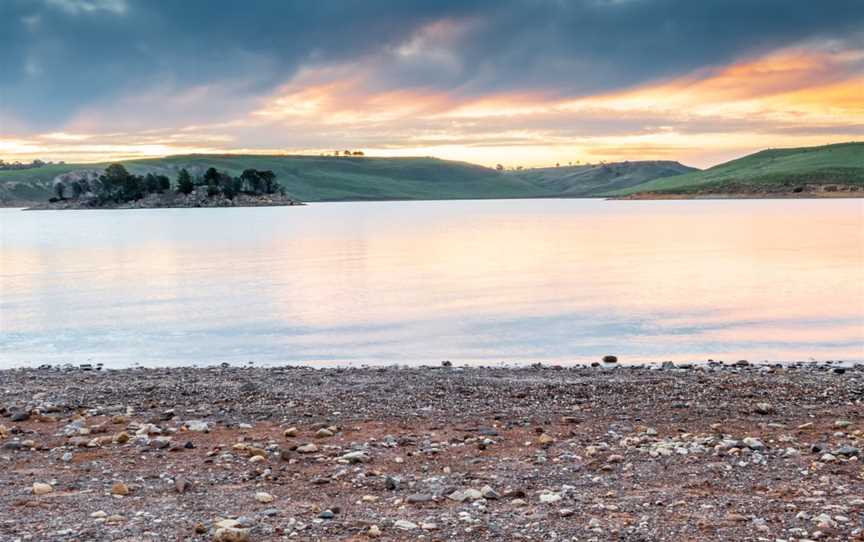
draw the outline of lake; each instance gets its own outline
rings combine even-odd
[[[323,203],[299,207],[24,212],[0,208],[0,367],[93,362],[109,366],[244,363],[437,363],[448,358],[455,363],[585,362],[614,353],[624,362],[675,360],[864,360],[864,200],[605,201],[600,199]]]

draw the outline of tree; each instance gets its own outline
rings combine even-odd
[[[503,165],[499,163],[500,164],[497,164],[495,169],[500,172],[504,171],[504,169],[505,169]]]
[[[159,191],[159,181],[155,175],[149,172],[145,177],[143,182],[144,188],[147,193],[155,193]]]
[[[158,192],[161,193],[165,191],[170,190],[171,186],[170,180],[167,176],[163,175],[157,176],[158,184]]]
[[[108,197],[118,197],[128,183],[130,174],[122,164],[114,163],[107,167],[103,175],[99,176]]]
[[[241,178],[237,177],[232,177],[230,183],[231,190],[235,195],[241,193],[243,189],[243,182]]]
[[[177,192],[187,195],[191,193],[194,189],[194,184],[190,174],[184,167],[178,174],[177,181]]]
[[[81,182],[77,181],[71,183],[72,189],[72,195],[73,199],[78,199],[83,192],[83,187]]]
[[[261,179],[258,171],[254,169],[246,169],[241,174],[240,178],[246,187],[247,191],[254,193],[259,193],[261,186]]]
[[[134,175],[128,175],[124,180],[122,188],[121,200],[128,201],[140,199],[144,197],[146,190],[145,179]]]
[[[55,191],[56,195],[59,200],[64,200],[65,198],[65,184],[62,182],[57,182],[54,186]]]
[[[258,173],[261,180],[262,188],[264,192],[268,194],[272,194],[276,191],[278,184],[276,181],[276,176],[274,172],[269,170],[264,171],[259,171]]]
[[[203,181],[208,185],[217,186],[219,185],[220,178],[220,174],[214,167],[208,168],[203,177]]]

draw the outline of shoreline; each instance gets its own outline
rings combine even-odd
[[[56,202],[48,202],[21,209],[25,211],[88,210],[119,210],[197,208],[226,208],[249,207],[302,206],[306,203],[284,196],[236,196],[233,200],[222,197],[206,198],[182,196],[170,197],[148,197],[120,204],[90,205],[88,201],[67,200]]]
[[[65,540],[312,540],[590,540],[852,540],[864,536],[864,474],[859,459],[864,442],[864,365],[802,362],[787,364],[716,363],[641,366],[607,363],[591,366],[460,367],[450,366],[342,368],[224,366],[87,370],[68,368],[0,370],[0,448],[5,483],[0,486],[0,539]]]
[[[705,194],[699,195],[677,194],[637,194],[625,196],[606,196],[602,195],[592,196],[565,197],[551,196],[486,198],[472,198],[420,199],[398,198],[375,199],[365,198],[341,199],[330,199],[307,201],[295,201],[295,203],[279,203],[223,206],[217,205],[202,205],[198,206],[178,205],[146,206],[141,207],[129,206],[99,207],[71,207],[67,208],[51,207],[47,203],[25,202],[9,202],[0,204],[0,208],[27,210],[110,210],[180,208],[194,209],[199,208],[293,206],[303,206],[320,203],[359,203],[451,201],[548,200],[572,200],[585,199],[615,201],[690,200],[774,200],[797,199],[801,200],[812,199],[864,199],[864,191],[855,193],[799,194],[795,193],[750,195],[746,194]]]
[[[638,200],[642,201],[659,200],[723,200],[756,199],[761,200],[784,199],[864,199],[864,191],[839,191],[841,192],[781,193],[768,193],[758,194],[736,193],[698,194],[675,194],[645,193],[610,197],[606,199],[613,200]]]

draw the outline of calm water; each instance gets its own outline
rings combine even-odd
[[[33,212],[0,209],[0,367],[67,362],[103,362],[107,365],[308,362],[480,362],[585,361],[613,352],[626,361],[677,359],[748,359],[753,360],[864,359],[864,200],[606,202],[597,200],[332,203],[286,208]]]

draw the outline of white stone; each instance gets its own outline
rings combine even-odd
[[[260,503],[264,503],[264,504],[273,502],[275,500],[274,496],[268,493],[264,492],[258,492],[255,496],[256,501]]]
[[[548,504],[552,504],[561,501],[562,498],[560,494],[548,492],[540,495],[539,499],[541,503]]]

